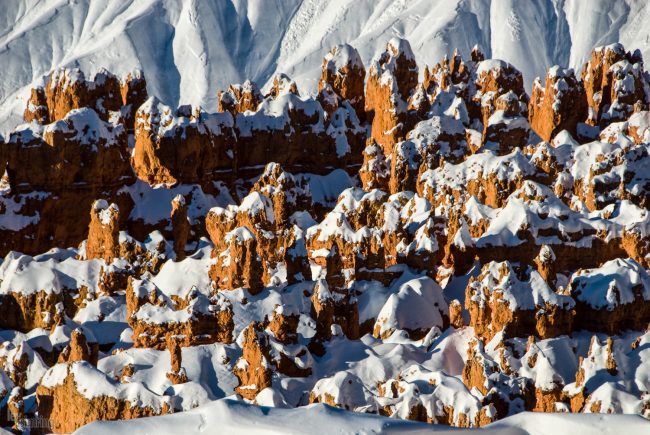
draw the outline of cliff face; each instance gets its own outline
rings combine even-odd
[[[573,70],[568,70],[553,66],[547,73],[544,87],[539,80],[534,82],[531,97],[528,108],[528,115],[531,126],[544,141],[549,141],[562,130],[566,130],[576,136],[578,122],[584,122],[588,114],[587,97],[582,83],[576,79]]]
[[[90,259],[101,258],[110,264],[119,254],[119,209],[117,205],[113,204],[109,205],[105,200],[98,200],[93,203],[91,210],[91,221],[89,226],[88,235],[86,246],[86,258]]]
[[[647,325],[650,321],[650,149],[649,82],[640,57],[615,46],[596,49],[579,80],[572,71],[553,66],[527,96],[521,74],[512,64],[487,58],[476,48],[466,60],[457,53],[424,70],[422,83],[408,41],[394,39],[381,49],[367,71],[353,46],[337,45],[323,59],[318,96],[305,96],[289,76],[279,73],[265,93],[250,81],[219,92],[217,114],[189,106],[171,108],[147,94],[143,75],[134,72],[123,80],[104,72],[88,82],[79,71],[56,71],[45,87],[32,90],[22,125],[0,143],[0,246],[4,255],[0,276],[0,409],[15,417],[39,415],[50,420],[53,432],[69,432],[95,419],[126,419],[188,410],[217,398],[232,396],[260,405],[290,407],[320,402],[360,412],[466,427],[480,426],[524,410],[648,413]]]
[[[319,91],[323,96],[321,103],[325,107],[330,106],[328,114],[341,103],[333,104],[330,92],[330,98],[325,98],[326,94],[324,91],[327,88],[331,89],[335,99],[339,96],[341,100],[347,100],[355,110],[358,117],[361,119],[365,119],[365,102],[364,83],[366,75],[366,71],[359,54],[355,48],[347,44],[343,44],[335,47],[326,55],[323,61],[321,77],[319,83]]]
[[[38,87],[33,89],[24,114],[25,120],[29,122],[34,120],[41,124],[47,124],[63,119],[72,109],[93,108],[103,120],[107,121],[112,112],[117,112],[132,129],[133,123],[133,115],[135,111],[146,99],[147,95],[145,79],[141,71],[130,72],[125,79],[121,80],[109,72],[104,70],[97,73],[93,80],[87,80],[83,72],[78,69],[60,69],[51,74],[45,87]]]
[[[392,153],[392,146],[399,140],[404,138],[409,128],[408,101],[415,90],[418,80],[418,70],[409,42],[401,39],[392,39],[387,45],[385,51],[381,52],[373,61],[369,69],[366,90],[366,111],[371,113],[372,121],[372,136],[375,141],[384,148],[384,154],[388,155]]]
[[[227,170],[233,168],[233,144],[235,140],[233,132],[233,119],[230,114],[207,116],[199,110],[185,105],[174,113],[171,108],[162,104],[155,97],[151,97],[138,110],[135,116],[135,148],[132,162],[134,171],[140,179],[152,185],[163,184],[172,185],[178,183],[206,183],[218,170]]]
[[[117,191],[132,180],[132,171],[128,161],[127,133],[123,126],[104,122],[92,108],[73,109],[61,119],[45,126],[36,124],[26,125],[11,133],[7,142],[2,144],[3,159],[5,163],[6,199],[16,205],[10,205],[15,223],[5,228],[4,233],[8,235],[3,244],[4,253],[11,249],[31,253],[42,252],[52,247],[76,245],[85,238],[90,218],[88,211],[96,198],[103,197],[123,205],[127,212],[131,206],[118,196]]]
[[[582,79],[585,88],[589,109],[588,124],[606,127],[610,123],[626,119],[634,110],[634,105],[638,103],[646,108],[650,101],[650,95],[643,69],[643,62],[639,52],[628,53],[621,44],[613,44],[593,50],[590,60],[583,66]]]
[[[119,384],[114,392],[108,392],[106,387],[114,386],[115,382],[87,364],[87,363],[58,364],[45,375],[46,382],[37,388],[37,393],[40,414],[48,416],[51,428],[56,433],[67,433],[85,424],[96,420],[129,419],[164,414],[170,411],[169,402],[165,402],[165,398],[157,397],[147,390],[152,405],[146,405]],[[91,391],[104,387],[105,392],[97,394]],[[63,375],[62,379],[58,378]]]

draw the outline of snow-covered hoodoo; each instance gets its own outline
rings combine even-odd
[[[46,418],[55,433],[69,432],[94,420],[128,419],[184,411],[227,396],[259,405],[295,408],[317,402],[360,412],[466,427],[481,426],[525,410],[650,414],[650,133],[650,81],[639,52],[628,53],[620,44],[596,48],[581,74],[554,65],[527,95],[522,74],[511,63],[486,58],[477,47],[466,60],[457,53],[420,72],[409,42],[393,37],[366,67],[354,47],[338,44],[324,57],[316,96],[304,95],[290,76],[278,74],[265,94],[252,80],[219,91],[217,113],[190,106],[172,108],[147,93],[144,75],[136,71],[122,79],[104,71],[88,81],[79,70],[56,70],[45,86],[32,89],[22,125],[1,140],[0,263],[0,415]]]

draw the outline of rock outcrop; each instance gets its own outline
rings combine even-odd
[[[506,336],[511,337],[536,335],[542,338],[554,337],[572,331],[574,301],[571,297],[557,294],[545,283],[537,271],[529,269],[521,272],[525,279],[518,278],[510,262],[496,263],[492,262],[484,266],[478,278],[471,280],[466,290],[465,307],[470,312],[470,324],[474,329],[478,337],[490,340],[498,333],[503,331]]]
[[[591,331],[612,334],[628,329],[637,330],[645,328],[650,312],[650,275],[637,263],[631,259],[617,259],[605,263],[599,268],[580,270],[573,274],[567,287],[576,301],[576,315],[575,319],[576,327]]]
[[[51,368],[44,376],[42,384],[37,387],[36,395],[38,404],[39,415],[48,419],[53,433],[69,433],[86,424],[96,420],[106,420],[129,419],[164,414],[172,410],[169,397],[156,395],[141,384],[139,389],[135,389],[113,380],[86,362],[61,363]]]
[[[582,76],[589,108],[588,123],[603,127],[612,122],[619,121],[628,117],[634,110],[634,105],[638,102],[647,105],[650,101],[650,90],[643,74],[643,63],[639,50],[632,53],[626,52],[624,47],[617,43],[611,45],[595,48],[592,52],[590,60],[583,67]]]
[[[115,204],[109,204],[104,200],[98,200],[93,203],[91,210],[91,220],[88,231],[88,236],[86,244],[86,258],[91,259],[98,258],[103,259],[107,263],[111,263],[113,259],[119,256],[119,207]]]
[[[55,72],[47,85],[33,88],[24,117],[29,121],[0,141],[0,333],[0,426],[31,418],[49,419],[54,432],[70,432],[92,420],[133,418],[189,410],[223,395],[274,408],[320,402],[354,411],[463,427],[477,427],[523,411],[635,413],[650,417],[648,358],[650,310],[650,140],[649,83],[639,52],[629,53],[617,45],[595,50],[579,82],[572,71],[553,66],[527,97],[521,73],[505,61],[487,60],[476,46],[466,60],[457,51],[426,69],[418,84],[418,69],[407,42],[395,38],[381,51],[366,71],[355,48],[340,44],[324,57],[317,96],[311,96],[286,74],[276,74],[262,92],[250,80],[218,93],[217,114],[192,106],[170,107],[147,95],[145,77],[136,71],[123,80],[103,71],[91,81],[74,69]]]
[[[85,361],[94,366],[97,366],[99,349],[98,344],[94,339],[89,340],[82,330],[76,328],[70,335],[70,341],[69,343],[59,356],[59,362],[66,362]]]
[[[187,376],[182,364],[182,356],[181,337],[173,335],[168,335],[166,341],[167,348],[170,354],[170,360],[171,370],[165,376],[174,384],[181,384],[187,382]]]
[[[132,127],[134,110],[146,99],[146,84],[142,71],[135,71],[131,73],[122,81],[106,70],[99,71],[92,80],[87,80],[83,72],[78,69],[60,69],[51,74],[45,87],[38,87],[34,88],[24,113],[24,119],[30,123],[33,119],[40,124],[47,124],[63,119],[72,109],[90,108],[94,109],[104,121],[107,121],[111,112],[118,113]]]
[[[134,346],[163,349],[169,344],[168,336],[174,336],[174,346],[190,346],[201,344],[218,342],[229,343],[233,340],[233,331],[234,327],[232,305],[228,300],[218,293],[213,296],[208,296],[194,288],[190,289],[184,298],[172,298],[163,293],[151,281],[130,279],[126,292],[127,310],[127,320],[133,331],[132,335]]]
[[[188,220],[187,204],[184,197],[180,195],[177,195],[172,202],[171,220],[174,243],[174,251],[176,255],[176,259],[179,261],[184,259],[186,255],[185,249],[189,238],[191,229]]]
[[[488,149],[495,151],[498,155],[505,155],[510,153],[516,148],[524,148],[527,144],[536,140],[536,135],[532,130],[525,116],[520,113],[522,103],[517,95],[512,90],[504,94],[495,99],[494,109],[489,109],[492,113],[485,123],[482,142],[482,147]]]
[[[471,96],[470,108],[475,107],[480,113],[481,119],[483,126],[488,126],[490,118],[498,108],[496,107],[499,98],[511,92],[515,98],[509,97],[505,101],[512,112],[521,113],[525,118],[527,109],[528,97],[524,89],[522,73],[509,63],[500,60],[492,59],[477,62],[475,69],[475,77],[474,84],[476,88],[476,92]],[[516,104],[514,100],[518,101],[520,107],[518,109],[513,106]]]
[[[588,112],[587,99],[582,83],[576,79],[574,72],[570,69],[563,69],[558,66],[554,66],[547,71],[544,87],[538,78],[534,83],[528,109],[528,116],[531,126],[542,139],[548,142],[557,135],[560,131],[565,130],[576,136],[578,123],[583,122],[587,119]]]
[[[319,83],[319,92],[323,91],[328,84],[333,92],[343,100],[348,100],[356,112],[361,119],[365,118],[365,105],[364,84],[366,72],[360,56],[356,49],[347,44],[334,46],[331,50],[325,57],[323,61],[321,77]],[[328,112],[332,111],[331,109],[339,105],[332,105]]]
[[[162,184],[171,185],[178,183],[206,183],[219,171],[232,170],[234,166],[234,125],[232,115],[228,113],[207,114],[191,107],[183,107],[175,112],[169,107],[163,104],[156,97],[151,97],[139,108],[135,116],[135,147],[132,161],[133,169],[139,178],[152,185]]]
[[[229,111],[234,116],[238,113],[243,113],[248,111],[255,112],[262,100],[263,96],[259,88],[254,82],[248,80],[241,84],[233,84],[225,91],[219,91],[218,96],[218,111],[221,112]]]
[[[233,370],[235,375],[239,380],[239,385],[236,389],[237,393],[243,397],[253,401],[259,392],[272,385],[272,372],[271,368],[270,345],[266,335],[258,324],[252,323],[243,332],[243,341],[242,345],[243,355],[236,363]]]
[[[263,289],[262,276],[263,271],[262,264],[257,251],[257,243],[255,235],[246,227],[240,227],[228,232],[225,236],[224,241],[227,247],[223,252],[216,254],[216,263],[210,271],[210,277],[216,284],[219,289],[232,290],[241,287],[245,287],[253,294],[259,293]]]
[[[367,81],[365,106],[372,119],[372,138],[383,147],[385,155],[390,155],[394,144],[405,137],[409,129],[408,100],[414,91],[418,81],[418,69],[409,42],[403,39],[393,38],[387,45],[385,49],[374,58],[369,68]]]
[[[6,217],[13,223],[3,229],[2,251],[6,252],[11,249],[34,254],[46,251],[54,246],[75,246],[85,239],[90,219],[88,212],[96,198],[103,197],[121,204],[116,191],[132,180],[132,172],[129,165],[126,132],[122,126],[104,122],[94,110],[85,108],[69,111],[63,119],[44,126],[36,124],[26,125],[11,134],[7,144],[2,144],[3,160],[6,164],[6,177],[10,191],[2,201]],[[13,203],[8,212],[6,208],[8,203]]]

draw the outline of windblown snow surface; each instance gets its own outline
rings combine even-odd
[[[13,0],[4,5],[0,14],[0,107],[0,128],[7,130],[20,123],[30,85],[57,67],[78,66],[89,76],[101,68],[123,75],[136,68],[144,70],[150,95],[156,95],[168,105],[188,104],[199,105],[210,112],[216,110],[216,90],[249,78],[263,86],[275,72],[285,72],[294,78],[303,92],[314,92],[323,56],[334,45],[345,42],[357,47],[365,64],[393,35],[409,39],[420,65],[433,64],[456,49],[465,57],[476,43],[488,58],[499,58],[510,62],[522,71],[528,88],[536,76],[543,76],[547,67],[555,64],[577,68],[581,66],[594,46],[620,42],[630,49],[640,49],[647,60],[650,54],[650,3],[645,0],[253,0],[125,0],[113,1],[67,0]]]
[[[221,434],[293,435],[303,434],[318,435],[341,434],[397,434],[420,435],[429,434],[444,435],[448,434],[505,435],[594,435],[617,434],[623,426],[626,434],[641,434],[648,430],[647,421],[636,415],[596,414],[550,414],[525,412],[504,419],[480,429],[460,429],[402,420],[350,412],[320,404],[294,409],[284,409],[254,406],[237,401],[221,399],[187,412],[171,415],[114,422],[94,422],[76,431],[73,435],[108,435],[128,433],[135,434],[176,435]]]

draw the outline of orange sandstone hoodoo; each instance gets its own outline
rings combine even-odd
[[[579,81],[572,71],[554,67],[535,85],[529,102],[520,72],[505,62],[487,59],[476,49],[465,62],[457,52],[425,72],[422,84],[408,41],[393,39],[383,48],[366,71],[358,52],[348,45],[335,46],[323,61],[318,97],[307,96],[287,74],[276,74],[265,95],[250,80],[219,93],[217,114],[192,106],[170,107],[147,95],[144,77],[136,72],[123,81],[104,71],[89,82],[78,70],[54,72],[47,86],[33,89],[23,117],[29,122],[0,142],[0,247],[7,255],[1,263],[0,322],[11,339],[0,345],[0,396],[14,419],[37,414],[50,420],[54,432],[70,432],[92,420],[133,418],[189,409],[209,398],[216,387],[260,404],[295,406],[307,400],[395,417],[462,426],[479,426],[518,411],[646,412],[650,409],[642,375],[650,309],[650,213],[648,82],[638,53],[628,53],[618,45],[595,49]],[[353,362],[336,360],[341,349],[356,349]],[[577,329],[597,333],[587,351],[588,338]],[[635,341],[615,334],[637,330]],[[195,372],[207,362],[213,375]],[[35,392],[37,407],[24,398]],[[161,367],[166,376],[149,376]],[[589,136],[599,140],[580,145]]]

